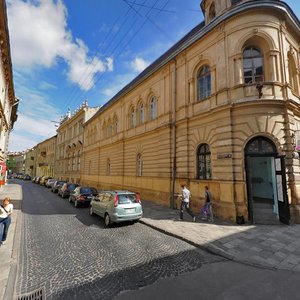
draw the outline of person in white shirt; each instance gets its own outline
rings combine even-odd
[[[3,244],[1,245],[5,244],[8,232],[8,229],[11,223],[11,215],[13,211],[13,204],[10,203],[10,199],[9,197],[5,197],[3,200],[2,204],[0,207],[0,235],[0,245]]]
[[[196,220],[196,218],[194,214],[190,211],[189,206],[189,205],[191,194],[190,192],[185,185],[181,185],[182,190],[181,201],[180,215],[180,219],[183,220],[183,210],[185,209],[188,213],[193,219],[194,223]]]

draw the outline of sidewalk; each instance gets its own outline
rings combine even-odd
[[[191,217],[185,212],[183,221],[179,220],[179,211],[164,207],[145,201],[143,201],[143,208],[144,214],[141,222],[164,233],[177,237],[210,252],[238,262],[261,267],[275,269],[290,270],[300,272],[300,225],[239,225],[232,223],[216,220],[213,224],[205,221],[201,221],[193,222]]]
[[[20,223],[21,211],[20,211],[22,199],[22,189],[20,185],[16,184],[10,184],[0,187],[0,202],[6,196],[10,197],[14,206],[14,211],[12,217],[12,222],[10,226],[7,239],[6,244],[1,246],[0,249],[1,264],[0,265],[0,299],[7,300],[13,299],[14,287],[16,275],[17,268],[18,252],[19,254],[20,228],[21,224]]]

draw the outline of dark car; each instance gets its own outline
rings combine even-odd
[[[23,178],[23,180],[31,180],[31,176],[29,175],[25,175]]]
[[[57,180],[57,182],[56,180],[51,189],[51,190],[53,193],[57,193],[59,188],[61,188],[66,181]]]
[[[70,192],[69,200],[70,204],[72,202],[74,202],[75,207],[77,207],[81,204],[82,205],[89,205],[92,197],[89,196],[97,196],[98,194],[98,192],[96,188],[92,187],[85,187],[79,186],[75,188],[75,189],[71,194]]]
[[[74,183],[68,182],[69,183],[64,183],[62,187],[58,190],[58,195],[62,197],[62,198],[66,198],[70,196],[70,193],[74,191],[76,187],[80,186],[79,185]]]

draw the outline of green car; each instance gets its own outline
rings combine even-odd
[[[92,197],[90,205],[90,215],[96,214],[103,218],[106,226],[108,227],[111,223],[118,223],[126,221],[137,221],[141,218],[143,213],[142,208],[141,202],[138,196],[134,192],[118,190],[116,191],[100,191],[98,195],[94,197]]]

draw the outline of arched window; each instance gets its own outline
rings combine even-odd
[[[198,99],[201,100],[206,98],[210,96],[211,94],[211,76],[210,69],[208,65],[204,65],[199,71],[197,80],[198,82]]]
[[[274,156],[277,155],[277,151],[276,147],[272,141],[264,137],[259,136],[261,137],[256,137],[249,141],[245,148],[245,155],[270,155]]]
[[[209,20],[213,20],[211,19],[215,18],[216,14],[215,7],[214,3],[212,3],[209,9]]]
[[[157,114],[157,100],[155,96],[152,96],[150,100],[150,120],[154,120],[156,118]]]
[[[136,126],[136,117],[134,107],[132,107],[130,111],[130,128],[135,128]]]
[[[202,144],[198,147],[197,154],[197,165],[198,167],[197,174],[198,172],[197,177],[199,179],[211,179],[211,154],[210,149],[208,144]]]
[[[106,170],[106,175],[109,176],[110,176],[110,170],[111,166],[110,163],[110,159],[107,159]]]
[[[243,59],[244,79],[244,83],[247,84],[262,82],[264,80],[263,67],[263,55],[260,49],[256,47],[252,46],[246,47],[243,53]]]
[[[142,158],[141,154],[138,154],[137,157],[137,176],[142,176]]]
[[[298,81],[298,77],[296,64],[292,54],[289,51],[288,56],[288,62],[289,78],[289,82],[291,86],[295,93],[299,94]]]
[[[144,105],[145,104],[141,103],[139,109],[140,124],[143,124],[145,121],[145,110]]]
[[[239,3],[240,2],[242,1],[240,0],[231,0],[231,5],[235,5]]]

